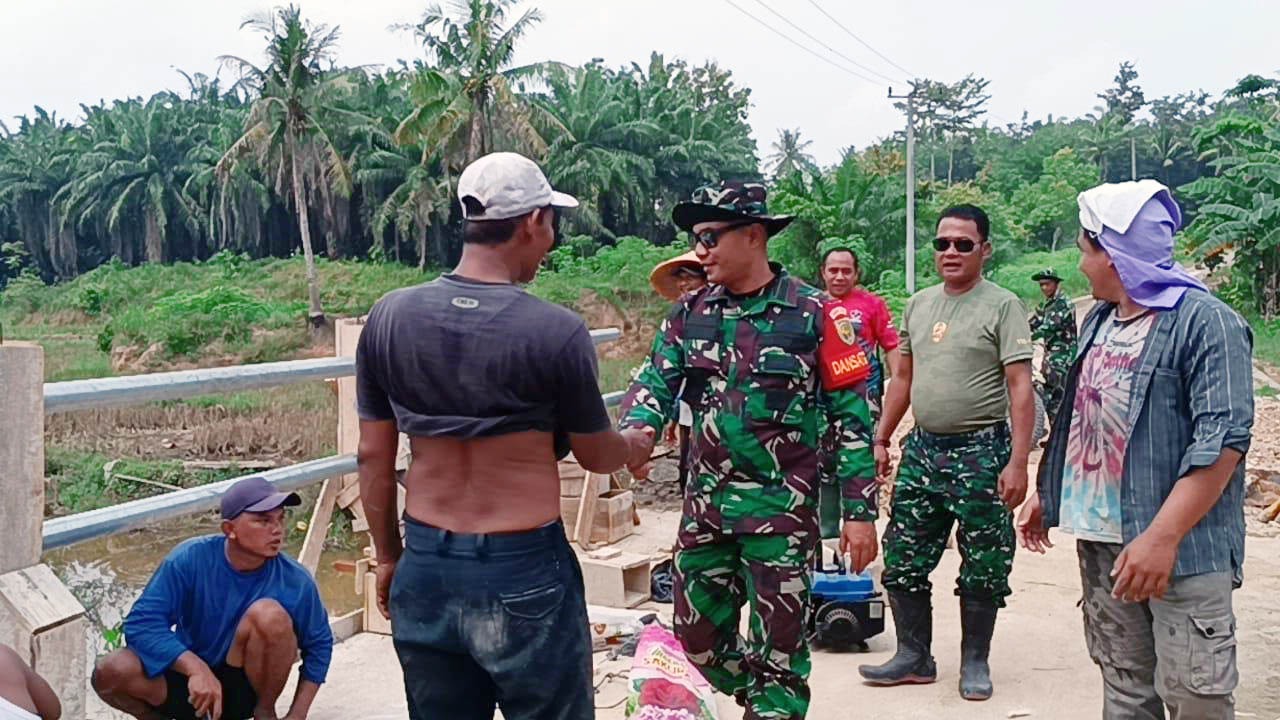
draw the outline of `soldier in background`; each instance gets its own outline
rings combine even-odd
[[[680,301],[661,326],[650,354],[623,402],[620,425],[624,428],[658,430],[673,417],[681,385],[694,413],[689,488],[686,493],[675,558],[675,631],[688,655],[717,689],[733,696],[747,708],[746,718],[804,718],[808,707],[810,661],[805,628],[811,581],[807,565],[817,546],[818,446],[821,418],[829,417],[840,437],[834,472],[841,487],[844,524],[840,545],[858,571],[876,557],[876,493],[865,377],[850,374],[831,384],[819,384],[818,351],[823,339],[822,294],[768,261],[766,242],[793,218],[767,215],[765,187],[727,182],[718,188],[703,188],[673,210],[674,224],[691,233],[695,250],[711,286]],[[742,605],[750,604],[750,637],[738,636]],[[836,358],[843,366],[866,369],[866,358]]]
[[[1045,405],[1050,421],[1054,420],[1062,402],[1067,373],[1075,358],[1077,342],[1077,329],[1074,309],[1071,302],[1061,290],[1062,278],[1057,275],[1053,268],[1047,268],[1031,277],[1039,284],[1045,299],[1030,319],[1033,340],[1043,341],[1044,349],[1041,370],[1044,379]]]

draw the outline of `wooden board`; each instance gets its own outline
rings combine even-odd
[[[580,497],[573,538],[581,548],[588,550],[591,546],[591,532],[600,493],[600,486],[608,482],[607,476],[588,472],[585,480],[583,493]]]
[[[303,544],[297,559],[314,577],[316,571],[331,522],[335,504],[342,478],[337,477],[325,479],[307,528]]]
[[[341,616],[335,617],[330,617],[329,622],[335,643],[342,642],[362,632],[364,628],[364,609],[358,609]]]
[[[364,594],[364,632],[388,635],[391,634],[391,622],[383,616],[377,606],[376,577],[375,572],[367,572],[364,577],[365,583]]]
[[[62,706],[62,717],[70,720],[84,718],[89,684],[85,673],[88,666],[86,635],[88,628],[86,619],[80,617],[34,635],[31,641],[34,671],[47,681],[59,698]]]
[[[600,560],[587,555],[579,555],[579,561],[582,569],[587,603],[594,605],[621,608],[632,608],[647,601],[651,594],[650,558],[630,553],[623,553],[616,557]]]
[[[350,508],[354,504],[360,501],[360,489],[358,479],[343,478],[344,484],[341,490],[337,493],[336,502],[337,506],[344,509]]]
[[[83,616],[84,610],[80,603],[61,582],[47,565],[42,564],[0,575],[0,605],[4,606],[14,623],[26,633],[35,634]]]
[[[0,573],[28,567],[40,562],[45,493],[44,480],[44,351],[38,344],[8,341],[0,345],[0,439],[0,524],[3,529],[3,540],[0,544]]]

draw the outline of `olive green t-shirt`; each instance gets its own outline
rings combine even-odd
[[[916,424],[930,433],[955,434],[979,429],[1007,419],[1008,397],[1004,373],[1005,365],[1033,359],[1033,346],[1025,306],[1014,294],[984,279],[971,290],[959,296],[947,295],[942,284],[917,292],[904,308],[900,352],[913,358],[911,404]]]

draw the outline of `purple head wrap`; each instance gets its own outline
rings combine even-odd
[[[1094,217],[1101,221],[1101,231],[1096,233],[1100,243],[1110,257],[1129,296],[1136,302],[1148,308],[1166,310],[1175,307],[1188,289],[1207,290],[1206,286],[1180,266],[1173,258],[1174,236],[1181,226],[1181,211],[1166,188],[1151,180],[1139,183],[1123,183],[1124,188],[1107,188],[1124,194],[1135,193],[1126,199],[1131,208],[1145,190],[1147,198],[1135,215],[1125,217],[1129,213],[1115,210],[1123,201],[1100,205],[1101,210]],[[1092,204],[1095,210],[1099,205],[1088,202],[1090,196],[1107,185],[1081,194],[1081,205]],[[1153,186],[1159,186],[1159,191],[1150,192]],[[1117,230],[1116,226],[1125,228],[1123,232]]]

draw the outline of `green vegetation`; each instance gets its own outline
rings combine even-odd
[[[1248,318],[1254,332],[1254,357],[1270,365],[1274,368],[1280,368],[1280,320],[1264,321],[1259,318]]]
[[[46,449],[46,515],[50,516],[81,512],[167,492],[169,486],[182,488],[198,486],[244,474],[238,469],[185,471],[181,462],[173,461],[121,460],[111,465],[111,459],[99,454],[51,446]]]
[[[202,263],[146,264],[132,269],[119,262],[108,263],[65,283],[49,286],[28,277],[14,282],[0,295],[0,319],[11,339],[38,339],[46,345],[49,380],[63,380],[110,375],[110,352],[131,347],[136,357],[155,345],[162,351],[164,360],[195,360],[209,356],[232,356],[252,363],[291,357],[310,342],[303,320],[307,307],[306,268],[301,258],[255,260],[225,251]],[[321,260],[316,267],[326,287],[322,299],[333,314],[344,316],[363,314],[387,291],[425,281],[431,276],[398,264]]]

